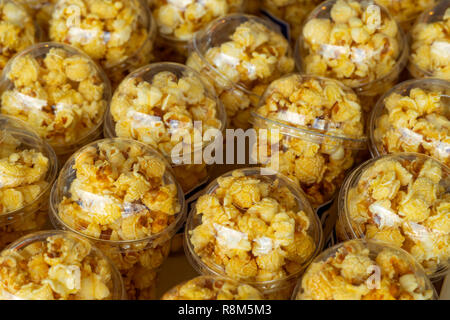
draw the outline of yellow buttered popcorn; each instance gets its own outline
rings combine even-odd
[[[450,81],[450,35],[449,31],[450,27],[450,5],[448,1],[441,1],[438,5],[431,9],[424,12],[419,18],[417,22],[411,31],[411,53],[408,68],[410,72],[415,78],[430,77],[445,79]]]
[[[100,134],[103,117],[110,100],[111,91],[108,79],[89,57],[74,48],[65,45],[54,43],[43,43],[30,48],[16,56],[7,66],[3,75],[2,84],[0,113],[21,119],[29,125],[44,139],[51,144],[59,156],[71,153],[76,150],[79,146],[95,139]]]
[[[404,82],[393,88],[378,104],[372,115],[370,128],[372,153],[376,155],[399,152],[414,152],[423,153],[439,160],[449,166],[450,162],[450,121],[449,117],[450,103],[449,97],[450,91],[450,85],[447,81],[435,79],[423,79]]]
[[[28,47],[38,41],[38,32],[32,18],[24,7],[18,3],[8,0],[0,0],[0,47],[1,51],[0,58],[0,73],[4,68],[7,63],[16,53],[20,52]]]
[[[305,266],[321,247],[321,231],[317,218],[304,198],[300,195],[301,191],[293,186],[284,178],[278,174],[264,175],[264,169],[239,169],[220,177],[208,187],[206,193],[199,198],[187,224],[186,239],[191,257],[200,267],[201,272],[208,274],[217,273],[236,280],[251,284],[262,291],[266,297],[286,299],[292,291],[292,285]]]
[[[175,286],[163,295],[162,300],[260,300],[264,299],[263,295],[256,289],[249,285],[240,283],[234,281],[211,276],[200,276]]]
[[[158,152],[141,143],[132,140],[114,139],[105,139],[93,143],[79,150],[66,163],[52,193],[52,215],[54,223],[58,227],[74,231],[93,240],[96,244],[116,265],[124,278],[125,288],[130,299],[147,299],[154,298],[157,271],[169,253],[171,238],[184,221],[184,199],[181,189],[174,179],[169,166]]]
[[[294,70],[294,62],[288,42],[273,24],[265,20],[252,16],[235,14],[214,21],[204,31],[197,33],[193,40],[193,47],[186,64],[204,75],[214,84],[217,93],[225,108],[229,118],[230,126],[245,129],[249,127],[250,114],[257,104],[260,97],[269,83],[277,78]]]
[[[436,278],[447,271],[450,258],[450,218],[449,214],[450,202],[449,183],[450,169],[438,161],[424,155],[415,153],[400,153],[370,160],[354,171],[348,178],[342,189],[340,196],[343,200],[339,205],[339,218],[338,225],[339,237],[344,239],[362,237],[383,241],[408,251],[424,268],[429,276]]]
[[[319,206],[329,201],[344,179],[346,172],[354,165],[358,149],[365,149],[362,109],[355,93],[335,80],[310,76],[304,76],[292,73],[273,82],[268,88],[254,114],[254,126],[258,131],[258,142],[253,151],[253,156],[260,163],[284,174],[300,185],[310,198],[314,206]]]
[[[140,69],[132,73],[120,84],[113,97],[110,110],[107,116],[105,130],[107,136],[114,136],[134,139],[149,145],[159,150],[171,163],[174,167],[175,175],[186,193],[207,179],[208,175],[206,164],[202,162],[194,163],[194,154],[201,151],[209,142],[202,138],[212,132],[221,132],[225,125],[225,113],[211,86],[202,81],[202,77],[193,70],[182,65],[171,63],[157,63]],[[176,159],[184,157],[179,152],[187,154],[191,164],[182,164]]]
[[[293,297],[297,300],[429,300],[436,299],[436,294],[431,283],[425,274],[424,270],[416,263],[412,257],[402,250],[391,247],[379,242],[356,240],[352,240],[337,245],[327,250],[314,260],[308,268],[300,281],[297,291]]]
[[[119,83],[127,73],[147,63],[151,58],[151,54],[155,32],[155,26],[146,3],[140,0],[59,0],[55,5],[49,25],[49,36],[51,40],[72,45],[82,50],[103,67],[114,85]]]
[[[405,38],[395,21],[384,8],[370,1],[346,0],[331,0],[317,7],[308,18],[297,42],[296,54],[299,69],[305,73],[328,77],[339,80],[356,91],[364,101],[362,105],[365,111],[371,111],[376,101],[376,97],[388,90],[396,81],[400,72],[406,64],[407,50]]]
[[[123,283],[117,270],[101,252],[87,241],[68,233],[57,231],[47,231],[32,234],[19,240],[0,253],[0,300],[115,300],[124,298]]]

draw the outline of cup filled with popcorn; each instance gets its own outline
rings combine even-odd
[[[231,13],[241,12],[245,4],[245,0],[190,0],[186,1],[182,0],[148,0],[152,12],[155,20],[158,31],[156,40],[155,55],[158,60],[184,63],[188,55],[188,46],[195,33],[205,27],[212,21]]]
[[[410,254],[403,250],[379,241],[369,240],[351,240],[336,245],[322,252],[308,267],[298,284],[293,296],[293,300],[433,300],[437,299],[437,295],[423,268],[414,259]]]
[[[111,90],[109,81],[103,71],[84,53],[73,47],[58,43],[40,43],[23,51],[10,60],[4,70],[0,84],[0,113],[21,119],[53,147],[62,165],[67,158],[77,149],[99,137],[102,133],[103,118],[111,98]]]
[[[230,127],[246,129],[250,127],[251,112],[256,106],[260,97],[270,82],[294,70],[295,64],[291,54],[289,43],[283,36],[276,25],[267,20],[248,15],[234,14],[215,20],[205,29],[195,34],[192,41],[187,65],[198,71],[214,84],[216,91],[226,110]]]
[[[205,163],[202,151],[209,145],[215,143],[214,139],[221,136],[226,124],[226,113],[212,86],[199,74],[194,70],[181,64],[165,62],[153,64],[140,68],[126,77],[117,88],[113,96],[110,109],[106,116],[105,125],[105,136],[134,139],[158,149],[172,165],[175,176],[186,193],[197,187],[208,179],[208,170],[212,168]]]
[[[450,27],[450,1],[442,1],[431,9],[424,11],[413,27],[410,33],[410,47],[411,54],[409,58],[408,70],[414,78],[419,78],[430,77],[450,80],[450,35],[449,31]]]
[[[114,87],[131,71],[148,63],[152,57],[153,44],[156,33],[156,27],[147,4],[144,0],[59,0],[55,5],[49,24],[49,36],[51,40],[72,45],[82,50],[87,54],[105,70]]]
[[[27,125],[16,119],[0,115],[0,249],[28,233],[44,229],[48,224],[49,195],[51,187],[57,176],[57,160],[53,149],[35,133],[27,129]]]
[[[296,39],[300,36],[304,20],[316,6],[323,2],[322,0],[263,0],[261,5],[263,10],[273,16],[281,20],[289,26],[289,32],[290,40],[295,44]]]
[[[369,128],[370,142],[370,149],[373,156],[378,156],[383,154],[401,152],[412,152],[423,153],[437,159],[450,167],[450,83],[444,80],[436,79],[420,79],[407,81],[397,85],[385,94],[378,102],[371,115]]]
[[[336,228],[338,238],[343,241],[356,238],[366,238],[387,242],[408,252],[422,265],[431,279],[436,280],[447,273],[450,257],[450,219],[449,215],[450,201],[450,169],[442,163],[426,155],[415,153],[398,153],[372,159],[363,164],[352,172],[347,178],[341,189],[338,200],[338,220]]]
[[[405,32],[409,32],[416,20],[423,11],[432,7],[439,1],[437,0],[375,0],[376,3],[386,8],[399,25]]]
[[[155,288],[157,277],[157,272],[169,253],[171,239],[184,222],[185,216],[184,194],[173,176],[170,166],[157,151],[144,144],[133,140],[117,139],[99,140],[80,149],[65,164],[51,192],[51,220],[55,227],[71,231],[90,240],[112,260],[119,270],[123,278],[128,299],[155,299]]]
[[[17,53],[36,43],[40,40],[41,34],[40,30],[33,20],[33,17],[30,15],[25,7],[19,3],[11,0],[1,0],[0,3],[0,73],[1,73],[10,59]]]
[[[252,156],[259,163],[282,173],[298,184],[306,193],[314,207],[319,207],[330,202],[336,191],[342,183],[346,174],[357,161],[359,155],[366,147],[366,140],[364,136],[364,124],[362,112],[358,97],[352,90],[335,80],[310,75],[291,74],[274,81],[267,89],[261,99],[258,107],[253,114],[253,125],[257,132],[257,142],[254,146]]]
[[[298,278],[311,259],[322,249],[322,232],[319,220],[302,191],[287,178],[273,170],[255,167],[255,168],[238,169],[225,174],[215,180],[205,189],[205,193],[197,201],[188,218],[185,229],[185,248],[186,254],[191,263],[200,274],[221,276],[248,284],[260,290],[266,299],[289,299]]]
[[[54,230],[33,233],[21,238],[3,250],[0,254],[0,300],[120,300],[126,298],[122,279],[117,269],[107,257],[89,241],[69,232]]]
[[[330,0],[318,6],[308,17],[296,46],[296,60],[298,69],[303,73],[319,75],[339,80],[356,92],[361,100],[363,109],[366,113],[373,108],[379,96],[392,87],[397,81],[399,75],[407,63],[408,49],[405,36],[394,19],[385,8],[371,1],[355,0]]]
[[[260,291],[247,284],[242,283],[229,279],[222,278],[217,276],[200,276],[184,282],[172,288],[163,295],[162,300],[262,300],[265,298]]]

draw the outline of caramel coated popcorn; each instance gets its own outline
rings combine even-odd
[[[162,296],[162,300],[260,300],[264,299],[262,294],[256,289],[249,285],[239,283],[234,281],[208,276],[200,276],[176,286]]]
[[[440,272],[448,266],[450,255],[450,223],[449,210],[450,206],[449,179],[449,169],[433,159],[417,154],[407,154],[403,156],[390,156],[375,160],[368,165],[345,195],[347,218],[355,235],[388,242],[409,252],[426,269],[427,273]]]
[[[423,272],[418,273],[413,260],[404,253],[389,247],[382,247],[380,243],[377,250],[370,250],[368,245],[358,241],[350,241],[336,247],[332,255],[314,262],[309,266],[301,281],[299,291],[295,298],[299,300],[428,300],[434,298],[434,293],[431,285]]]
[[[297,45],[301,68],[307,73],[333,78],[341,81],[346,85],[352,88],[357,88],[361,95],[372,97],[387,91],[397,79],[398,74],[403,66],[398,65],[398,61],[403,61],[405,46],[403,35],[399,30],[395,21],[383,8],[369,1],[339,0],[335,2],[328,2],[328,11],[316,11],[305,25]],[[362,105],[366,111],[370,111],[376,99],[370,99]],[[373,82],[382,79],[382,83]]]
[[[150,59],[153,33],[151,17],[148,10],[141,0],[60,0],[55,6],[50,23],[49,35],[51,40],[70,44],[81,49],[104,68],[110,77],[113,83],[118,83],[129,69],[133,69],[146,64]]]
[[[98,131],[110,98],[109,82],[99,73],[101,72],[87,56],[71,48],[57,44],[42,44],[32,49],[24,52],[13,59],[5,70],[3,82],[4,90],[1,94],[1,101],[0,112],[23,120],[33,128],[41,137],[49,142],[55,149],[57,154],[67,153],[73,150],[76,145]]]
[[[433,77],[450,80],[450,8],[448,4],[443,14],[436,13],[436,17],[434,17],[428,21],[422,21],[419,19],[418,23],[414,26],[411,32],[411,50],[409,70],[415,78],[428,77]],[[429,17],[424,14],[425,19]],[[435,13],[431,9],[430,13]]]
[[[37,42],[37,32],[33,20],[24,7],[15,2],[7,0],[1,0],[0,3],[0,60],[0,72],[3,70],[6,64],[12,56],[28,47],[36,42]]]
[[[384,6],[406,32],[409,31],[417,17],[426,9],[434,5],[439,1],[435,0],[375,0],[377,4]]]
[[[234,170],[230,176],[219,177],[217,181],[218,185],[213,191],[202,196],[197,201],[193,218],[198,220],[198,224],[187,231],[189,241],[195,254],[210,268],[219,268],[218,271],[233,279],[254,283],[276,280],[283,280],[290,276],[294,277],[300,273],[318,249],[319,241],[313,236],[316,221],[313,220],[313,216],[302,210],[293,192],[277,178],[272,180],[264,176],[252,175],[246,175],[240,170]]]
[[[357,148],[364,148],[365,140],[359,140],[364,135],[362,113],[358,98],[353,92],[334,80],[329,79],[292,74],[275,81],[271,84],[264,95],[256,112],[254,122],[254,127],[259,130],[263,129],[269,131],[267,137],[260,135],[255,155],[259,162],[280,172],[299,184],[309,197],[316,207],[330,200],[343,181],[346,173],[354,165]],[[267,155],[260,153],[260,149],[266,143]]]
[[[5,300],[19,299],[32,300],[107,300],[121,298],[114,295],[114,289],[112,265],[88,242],[63,233],[41,238],[24,246],[5,250],[0,255],[0,299]]]
[[[149,81],[146,69],[128,77],[120,84],[113,97],[111,105],[111,113],[115,126],[115,133],[118,137],[131,138],[150,145],[160,151],[167,159],[172,159],[172,150],[181,144],[186,144],[182,151],[193,152],[203,149],[203,134],[210,129],[222,130],[224,125],[221,112],[221,106],[213,91],[202,82],[200,76],[193,71],[183,67],[184,73],[179,75],[169,70],[175,65],[167,64],[167,71],[157,71]],[[174,166],[176,176],[186,192],[207,179],[208,172],[205,163]],[[160,68],[155,64],[155,68]],[[182,155],[176,154],[177,157]]]
[[[193,51],[186,64],[212,79],[219,97],[224,105],[232,127],[248,129],[251,111],[256,105],[263,92],[269,83],[283,75],[294,70],[294,61],[291,55],[288,41],[278,32],[273,30],[266,22],[255,17],[233,15],[228,17],[229,21],[224,23],[235,23],[242,21],[229,36],[229,40],[208,49],[203,53]],[[198,46],[200,41],[208,41],[199,34],[195,40]],[[216,31],[213,24],[210,31]],[[207,30],[204,37],[208,37]],[[216,30],[221,33],[226,31]]]
[[[393,92],[384,99],[382,107],[384,108],[383,113],[379,118],[374,119],[373,138],[373,142],[378,153],[413,152],[423,153],[433,157],[450,166],[450,137],[449,102],[450,86],[443,81],[435,83],[441,85],[434,88],[420,88],[419,82],[408,92],[403,91]],[[429,80],[420,80],[424,83]]]
[[[57,0],[15,0],[20,3],[27,8],[30,13],[33,20],[36,21],[40,28],[40,32],[42,32],[42,36],[45,40],[48,36],[49,24],[55,4],[59,1]]]
[[[180,220],[182,207],[179,198],[180,192],[172,177],[172,181],[168,181],[167,163],[155,153],[151,154],[146,146],[131,140],[112,139],[114,140],[102,140],[81,150],[66,164],[67,170],[75,170],[76,174],[71,184],[67,194],[56,196],[62,200],[55,205],[58,217],[64,225],[94,239],[101,239],[97,245],[116,265],[123,276],[129,299],[147,299],[153,297],[157,269],[167,257],[170,247],[170,235],[163,233],[167,230],[173,231],[173,225]],[[61,177],[58,183],[64,183]]]

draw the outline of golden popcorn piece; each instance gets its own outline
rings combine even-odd
[[[449,32],[450,24],[450,8],[448,2],[442,0],[438,5],[431,9],[424,12],[418,19],[411,31],[411,53],[408,68],[414,78],[432,77],[450,80],[450,36]]]
[[[424,270],[416,263],[412,257],[405,252],[378,242],[358,240],[352,240],[337,245],[327,250],[314,260],[308,268],[300,281],[298,290],[294,295],[296,300],[427,300],[436,299],[436,294],[431,283],[426,276]]]
[[[140,0],[59,0],[55,5],[49,24],[49,36],[51,40],[72,45],[82,50],[104,68],[114,87],[131,71],[150,62],[155,32],[155,27],[150,13],[145,3]]]
[[[206,193],[199,198],[187,224],[185,233],[190,257],[204,274],[218,273],[229,278],[248,283],[259,289],[266,298],[286,299],[291,294],[295,280],[306,265],[321,247],[321,230],[317,219],[311,209],[305,198],[294,193],[300,189],[290,189],[285,179],[275,174],[271,176],[261,175],[260,169],[243,169],[234,171],[219,178],[208,187]],[[266,286],[266,282],[272,283]]]
[[[18,53],[37,42],[38,34],[32,18],[24,7],[18,3],[7,0],[2,0],[0,3],[0,46],[1,50],[0,59],[0,72],[4,69],[8,61],[17,53]]]
[[[44,43],[28,49],[12,59],[5,70],[2,85],[0,113],[15,117],[24,121],[54,148],[58,156],[71,153],[83,144],[87,143],[99,136],[104,114],[109,103],[111,91],[108,79],[90,58],[74,48],[54,43]]]
[[[112,260],[122,275],[127,293],[129,299],[149,299],[154,298],[157,271],[168,255],[170,248],[170,240],[184,220],[184,203],[180,187],[177,185],[168,165],[158,152],[145,145],[132,140],[107,139],[100,140],[81,149],[66,163],[58,180],[58,189],[69,183],[64,189],[54,190],[52,196],[52,211],[58,227],[76,231],[89,238]]]
[[[447,81],[435,79],[424,79],[405,82],[395,87],[381,99],[372,116],[370,128],[371,144],[372,153],[376,155],[400,152],[416,152],[428,155],[450,166],[450,121],[448,117],[450,86]]]
[[[359,149],[365,149],[362,109],[355,93],[335,80],[310,76],[304,76],[297,74],[291,74],[274,81],[264,94],[254,115],[254,128],[260,132],[268,130],[267,135],[258,134],[258,142],[253,151],[253,156],[260,164],[274,169],[285,175],[298,184],[309,197],[314,206],[319,206],[330,200],[343,181],[346,173],[354,164]],[[278,136],[275,131],[279,132]]]
[[[218,277],[208,276],[200,276],[175,286],[163,295],[162,300],[263,300],[264,298],[262,294],[256,289],[249,285],[240,283],[230,280],[222,279]]]
[[[28,300],[108,300],[124,298],[123,284],[118,272],[108,259],[96,248],[87,241],[65,232],[57,231],[44,231],[46,232],[35,233],[19,240],[0,253],[0,300],[7,300],[23,299]]]
[[[328,77],[339,80],[357,92],[362,102],[362,106],[366,112],[371,110],[379,96],[392,87],[406,63],[407,51],[405,37],[395,21],[384,8],[373,3],[356,0],[332,0],[318,6],[310,15],[306,21],[301,36],[297,39],[296,54],[298,69],[305,73]]]
[[[250,127],[251,112],[256,106],[261,95],[270,82],[294,70],[294,63],[288,41],[278,32],[276,27],[266,20],[251,16],[232,14],[223,19],[218,19],[211,23],[205,31],[197,33],[193,40],[193,48],[188,58],[187,65],[198,71],[214,84],[216,91],[226,110],[231,127],[246,129]],[[211,43],[211,39],[221,39],[215,40]]]
[[[430,277],[437,278],[447,270],[450,257],[449,245],[450,241],[450,220],[449,216],[450,198],[448,187],[449,183],[449,172],[448,167],[429,157],[415,153],[405,153],[401,154],[390,155],[368,161],[358,169],[347,179],[339,197],[345,200],[339,207],[339,219],[338,223],[345,231],[340,235],[345,239],[361,237],[383,241],[406,250],[422,265]]]
[[[210,143],[202,138],[211,130],[222,132],[225,124],[225,113],[222,106],[216,96],[212,87],[202,81],[201,76],[191,69],[181,65],[172,63],[157,63],[136,71],[128,76],[119,86],[112,99],[110,111],[107,115],[105,129],[105,136],[112,137],[131,138],[149,145],[159,150],[173,165],[174,172],[184,191],[188,192],[208,179],[207,165],[203,162],[203,155],[200,163],[194,162],[196,153],[200,153]],[[179,163],[178,158],[184,159],[185,155],[191,160],[191,164]]]

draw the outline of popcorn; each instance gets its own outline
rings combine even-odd
[[[370,111],[376,101],[377,97],[389,89],[397,81],[398,75],[404,66],[406,57],[405,40],[401,30],[398,30],[397,24],[385,9],[369,1],[343,0],[327,2],[325,6],[319,7],[310,15],[297,42],[297,54],[299,68],[305,73],[328,77],[342,81],[346,85],[354,89],[363,101],[362,106],[366,112]]]
[[[266,21],[252,16],[231,15],[224,19],[219,19],[212,23],[205,32],[199,33],[193,38],[195,50],[191,52],[186,64],[207,77],[214,85],[217,93],[225,108],[232,127],[247,129],[249,125],[250,115],[267,85],[272,81],[294,70],[294,60],[292,59],[288,41],[277,31],[275,26]],[[209,37],[218,37],[225,40],[224,42],[211,45]],[[223,36],[225,32],[232,33],[227,37]]]
[[[433,0],[376,0],[376,3],[383,6],[388,10],[391,15],[398,23],[404,30],[405,32],[409,31],[417,17],[426,9],[435,5],[439,1]]]
[[[450,162],[450,121],[448,117],[448,96],[450,92],[450,87],[447,82],[435,79],[433,80],[427,79],[406,82],[396,87],[381,101],[374,114],[371,127],[372,133],[372,146],[374,153],[379,154],[402,152],[414,152],[423,153],[439,160],[449,166]]]
[[[80,144],[85,143],[99,135],[99,128],[102,122],[104,114],[110,99],[110,91],[109,82],[98,67],[86,56],[73,48],[63,45],[54,43],[48,44],[39,45],[23,52],[11,60],[4,72],[3,87],[1,94],[1,101],[0,112],[23,120],[55,148],[57,154],[61,155],[73,152]]]
[[[330,200],[342,182],[346,172],[355,164],[356,149],[365,147],[362,113],[358,98],[353,92],[334,80],[296,74],[292,74],[275,81],[270,85],[261,100],[260,105],[256,110],[254,120],[254,127],[258,130],[269,130],[267,137],[259,134],[259,140],[253,151],[253,156],[259,163],[277,170],[299,184],[310,198],[314,206],[318,206]],[[260,151],[263,146],[272,153],[267,156]],[[279,131],[278,135],[275,130]]]
[[[61,0],[56,3],[50,22],[49,35],[51,40],[70,44],[82,50],[105,69],[113,84],[118,84],[127,73],[145,64],[150,60],[154,35],[154,28],[151,15],[140,0]]]
[[[294,280],[320,247],[318,236],[319,227],[312,211],[302,207],[292,190],[285,184],[287,180],[278,176],[269,177],[261,175],[252,169],[234,171],[217,179],[217,187],[211,187],[207,193],[201,196],[196,203],[196,210],[192,213],[186,229],[189,250],[200,263],[220,274],[239,281],[250,283],[262,290],[266,296],[268,291],[263,282],[278,280],[278,284],[270,288],[273,292],[281,288],[286,289],[283,295],[289,295],[293,287],[288,284],[279,284],[287,278]]]
[[[450,198],[448,191],[449,169],[432,158],[417,154],[398,154],[371,160],[349,177],[344,189],[350,183],[350,188],[342,194],[345,208],[339,209],[341,215],[339,219],[340,228],[345,228],[356,237],[365,237],[390,243],[407,251],[422,265],[429,275],[436,277],[442,272],[446,272],[450,256],[449,244],[450,240],[450,219],[448,213]],[[349,220],[349,226],[344,221],[344,215]]]
[[[338,245],[327,250],[310,265],[301,279],[298,291],[295,296],[295,300],[425,300],[436,299],[433,287],[420,266],[416,264],[413,258],[405,253],[377,242],[365,242],[361,240],[353,240]]]
[[[423,13],[411,31],[411,52],[408,69],[415,78],[432,77],[450,80],[450,37],[448,30],[450,27],[450,8],[448,3],[444,1],[435,7]]]
[[[92,239],[100,239],[95,243],[116,265],[124,278],[125,288],[130,299],[145,299],[154,298],[154,293],[157,269],[164,261],[170,251],[170,239],[182,222],[184,211],[181,192],[165,162],[157,152],[142,144],[131,140],[111,139],[98,141],[79,150],[66,164],[58,181],[58,187],[66,184],[68,178],[71,184],[66,190],[54,190],[52,208],[55,218],[62,227],[79,232]],[[71,169],[75,171],[73,179],[70,175]]]
[[[122,283],[117,271],[103,255],[87,241],[70,234],[62,232],[47,231],[39,234],[34,234],[14,244],[0,254],[0,298],[4,300],[18,299],[35,300],[109,300],[122,298]],[[58,257],[58,263],[54,263],[54,257]],[[37,235],[37,239],[30,238]]]
[[[227,280],[216,277],[208,276],[200,276],[180,284],[170,290],[163,295],[162,300],[260,300],[264,299],[263,295],[256,289],[246,284],[242,284],[231,280]]]
[[[0,11],[1,15],[0,20],[0,46],[1,50],[0,59],[0,73],[4,68],[8,61],[17,53],[34,44],[37,40],[38,33],[35,27],[33,20],[24,7],[17,3],[9,0],[4,0],[0,2]]]
[[[210,130],[222,131],[225,122],[222,107],[214,93],[214,89],[205,84],[196,72],[181,65],[169,64],[155,64],[129,75],[119,86],[112,99],[110,113],[107,117],[106,135],[135,139],[158,149],[174,166],[175,175],[182,186],[184,191],[188,192],[206,180],[208,176],[206,164],[178,164],[173,160],[184,155],[177,153],[179,146],[183,143],[182,153],[192,153],[200,152],[206,145],[202,136]],[[189,156],[190,160],[195,160]]]

